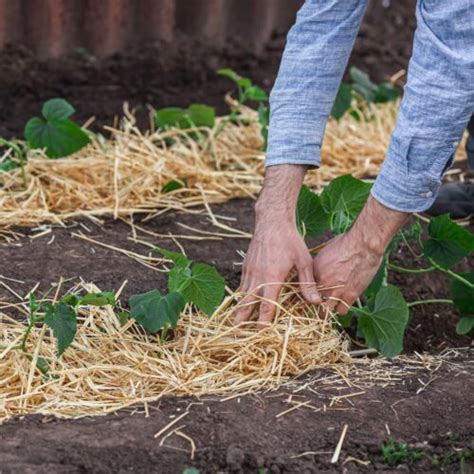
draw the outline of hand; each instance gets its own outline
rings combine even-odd
[[[367,203],[351,229],[346,233],[331,240],[315,258],[313,264],[314,275],[320,286],[333,289],[321,290],[325,299],[329,298],[328,307],[341,315],[346,314],[351,306],[369,285],[379,269],[386,248],[395,234],[409,220],[410,214],[391,210],[376,201],[373,197],[369,197]]]
[[[303,295],[308,302],[317,304],[322,301],[317,291],[312,269],[312,259],[305,243],[296,230],[295,213],[296,204],[306,168],[295,165],[270,166],[267,170],[264,187],[256,205],[256,226],[243,267],[240,290],[247,294],[240,303],[235,318],[236,323],[247,321],[259,303],[259,324],[271,322],[276,310],[274,302],[278,301],[279,294],[284,283],[293,269],[297,271],[298,278]]]

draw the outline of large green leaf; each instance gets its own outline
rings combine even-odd
[[[45,305],[45,310],[46,308],[44,323],[52,329],[53,334],[57,341],[58,355],[61,355],[71,344],[75,336],[77,328],[77,318],[74,308],[67,304],[62,302],[60,302],[53,305],[51,304]]]
[[[331,112],[331,116],[337,120],[341,119],[346,112],[351,108],[352,96],[352,90],[350,85],[342,83],[339,88]]]
[[[53,158],[66,157],[80,150],[90,142],[90,138],[84,130],[68,118],[74,111],[72,106],[62,99],[52,99],[44,104],[42,111],[44,118],[34,117],[27,122],[24,133],[29,147],[33,149],[40,149],[45,148],[48,157]]]
[[[156,125],[160,128],[164,128],[176,126],[180,124],[186,127],[190,126],[189,122],[185,121],[185,117],[186,115],[184,109],[175,107],[171,107],[167,108],[164,108],[156,111],[155,116],[155,121]]]
[[[215,268],[209,265],[198,263],[194,263],[191,268],[175,267],[169,272],[168,281],[169,290],[181,293],[187,302],[195,304],[201,310],[207,314],[212,315],[216,308],[221,302],[224,296],[225,290],[225,282]]]
[[[451,293],[453,301],[455,305],[458,309],[462,315],[470,316],[474,316],[474,288],[470,288],[458,279],[453,279],[451,285]],[[474,271],[469,273],[461,273],[458,275],[474,285]]]
[[[474,251],[474,235],[466,229],[460,226],[450,219],[449,215],[445,214],[431,219],[428,229],[428,233],[430,237],[423,245],[424,255],[431,259],[437,264],[446,269],[450,268]]]
[[[349,228],[362,209],[370,193],[371,185],[349,175],[345,175],[335,179],[322,191],[321,198],[322,207],[329,216],[331,231],[336,234],[344,232]]]
[[[380,288],[374,299],[373,307],[364,308],[364,312],[360,315],[358,323],[367,344],[376,349],[386,357],[392,357],[400,353],[403,348],[403,339],[404,333],[409,317],[409,309],[400,291],[394,285]]]
[[[168,326],[176,328],[179,316],[185,305],[185,301],[183,297],[180,293],[174,292],[168,294],[164,296],[157,290],[152,290],[142,294],[133,295],[129,297],[130,314],[135,320],[151,333],[155,333]]]
[[[296,220],[298,231],[303,236],[317,237],[329,229],[330,217],[328,213],[323,209],[320,197],[314,193],[305,185],[303,185],[300,192],[298,199],[296,211]]]
[[[268,101],[268,96],[266,92],[261,88],[257,86],[253,85],[249,87],[248,87],[246,91],[246,95],[249,100],[259,102],[264,102]]]

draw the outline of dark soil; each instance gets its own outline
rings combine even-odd
[[[183,422],[182,430],[196,442],[195,459],[190,460],[189,442],[173,434],[163,445],[152,436],[189,406],[190,399],[167,398],[151,408],[149,418],[138,412],[123,411],[113,416],[75,420],[57,420],[36,415],[13,420],[0,427],[0,473],[151,472],[181,474],[185,467],[195,466],[203,473],[238,473],[389,472],[437,472],[473,472],[472,455],[474,432],[472,417],[473,369],[471,356],[453,366],[445,363],[435,374],[422,370],[386,387],[380,385],[329,407],[330,396],[361,391],[357,388],[325,390],[317,381],[294,396],[322,410],[300,409],[277,419],[275,415],[291,407],[285,400],[290,389],[284,387],[267,395],[222,401],[218,399],[195,400]],[[231,67],[269,90],[275,78],[285,38],[278,33],[259,56],[236,42],[219,49],[209,44],[183,39],[170,44],[154,45],[99,61],[85,52],[48,62],[38,62],[27,49],[10,48],[0,54],[0,137],[22,136],[25,120],[40,112],[41,103],[52,97],[66,97],[76,108],[79,122],[95,116],[95,131],[122,114],[123,101],[138,109],[139,123],[146,128],[147,106],[159,107],[202,102],[217,106],[220,113],[226,112],[222,97],[231,87],[227,80],[215,77],[216,68]],[[0,301],[17,299],[2,283],[23,296],[39,281],[41,294],[62,277],[66,289],[81,278],[93,282],[103,290],[117,290],[128,279],[123,296],[165,286],[163,275],[116,251],[73,237],[75,231],[102,242],[146,254],[149,249],[128,239],[132,235],[128,224],[107,219],[101,227],[91,222],[72,223],[66,228],[53,228],[52,233],[32,239],[38,231],[20,230],[25,235],[15,242],[0,245],[1,276],[20,280],[21,284],[0,277]],[[371,2],[350,62],[366,70],[379,82],[407,66],[415,23],[413,0],[398,0],[385,10],[381,1]],[[468,346],[472,339],[455,335],[454,327],[459,315],[450,306],[434,305],[414,308],[405,343],[407,353],[427,351],[435,353],[447,347]],[[249,240],[235,239],[198,241],[179,239],[191,258],[216,265],[232,288],[239,284],[241,259],[236,250],[246,249]],[[431,274],[418,278],[396,273],[393,277],[408,301],[449,294],[445,277]],[[158,233],[187,233],[178,222],[211,230],[205,216],[168,214],[140,225]],[[380,446],[391,437],[406,442],[423,453],[422,459],[392,467],[384,464]],[[214,208],[217,213],[237,218],[234,226],[250,231],[253,217],[251,201],[235,200]],[[338,464],[329,462],[345,423],[349,426]],[[407,249],[401,248],[395,260],[403,266],[416,264]],[[173,241],[139,233],[141,239],[173,249]],[[310,380],[327,373],[319,371],[310,375]]]
[[[172,43],[156,44],[118,54],[104,60],[99,60],[82,50],[71,56],[44,62],[37,60],[27,48],[12,47],[0,52],[0,137],[22,137],[25,123],[31,117],[39,114],[42,102],[54,97],[62,97],[70,101],[78,111],[76,117],[81,123],[93,116],[97,119],[92,128],[99,132],[104,124],[110,125],[115,117],[122,115],[124,100],[138,110],[137,116],[142,127],[149,127],[147,107],[186,106],[194,102],[203,102],[217,107],[220,113],[228,112],[223,97],[232,87],[229,81],[216,75],[216,70],[222,67],[230,67],[269,90],[274,82],[285,42],[286,32],[280,32],[267,44],[262,53],[256,54],[245,45],[233,41],[222,47],[186,38],[178,39]],[[401,69],[407,67],[415,25],[414,0],[393,0],[389,8],[383,8],[381,0],[374,0],[369,7],[349,63],[365,69],[377,81],[385,80]]]
[[[51,233],[32,239],[31,235],[40,231],[23,230],[25,237],[10,245],[0,245],[0,261],[5,262],[0,272],[3,276],[23,281],[22,284],[5,280],[9,287],[21,295],[25,294],[38,282],[42,283],[38,290],[45,292],[61,278],[71,280],[64,284],[65,289],[82,280],[93,282],[104,291],[116,291],[127,278],[128,282],[122,295],[124,303],[130,294],[143,292],[156,288],[166,290],[166,277],[117,251],[88,242],[72,235],[81,232],[86,236],[109,245],[134,251],[145,255],[150,251],[145,245],[131,242],[132,234],[130,226],[124,222],[107,219],[101,227],[91,222],[73,223],[67,228],[54,227]],[[459,316],[456,310],[450,305],[431,304],[412,308],[412,318],[406,335],[405,346],[407,352],[422,351],[438,352],[447,347],[463,347],[472,343],[469,336],[460,337],[455,333],[455,326]],[[248,239],[207,240],[201,241],[178,239],[191,259],[215,265],[225,278],[230,287],[237,288],[240,280],[241,256],[236,252],[247,249]],[[423,275],[392,274],[392,279],[402,290],[407,301],[434,298],[449,298],[449,281],[444,275],[434,272]],[[178,224],[182,223],[196,228],[219,231],[211,226],[205,214],[197,215],[169,213],[141,224],[136,217],[136,224],[150,231],[161,234],[190,234]],[[235,218],[234,227],[251,232],[253,224],[253,205],[251,200],[237,199],[224,204],[214,206],[214,213]],[[395,256],[394,263],[409,268],[415,268],[418,264],[406,247],[401,247]],[[154,245],[177,250],[175,244],[169,239],[160,239],[138,232],[138,238]],[[16,298],[4,287],[0,286],[0,300]],[[464,271],[468,270],[472,260],[465,263]],[[53,236],[55,241],[49,243]]]
[[[434,373],[420,371],[392,387],[374,386],[363,394],[342,400],[330,407],[331,396],[361,392],[355,387],[341,391],[335,388],[327,390],[315,380],[305,389],[293,395],[295,401],[308,402],[314,408],[302,408],[280,417],[275,416],[293,406],[286,402],[291,391],[285,387],[260,397],[243,397],[225,401],[215,398],[196,400],[171,398],[163,400],[151,409],[149,417],[140,412],[123,411],[111,416],[62,421],[43,416],[32,416],[10,422],[0,428],[0,453],[2,474],[22,472],[29,473],[118,473],[133,472],[140,473],[181,474],[186,467],[195,466],[202,473],[260,473],[407,472],[473,472],[474,424],[472,418],[472,391],[474,387],[474,366],[460,362],[460,368],[453,369],[447,364]],[[420,452],[421,459],[390,466],[384,462],[380,447],[390,439],[409,443],[411,449]],[[186,425],[180,430],[194,441],[196,448],[194,460],[190,458],[190,442],[173,433],[160,447],[161,437],[155,440],[154,435],[189,408],[189,413],[175,426]],[[348,428],[338,464],[331,464],[331,458],[345,424]],[[328,373],[320,371],[311,375],[315,379]]]

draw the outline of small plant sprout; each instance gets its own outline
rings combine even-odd
[[[90,141],[89,135],[78,125],[69,118],[74,114],[75,110],[65,99],[56,98],[45,102],[42,109],[42,117],[33,117],[26,124],[24,133],[29,149],[45,149],[46,155],[50,158],[59,158],[68,156],[78,151],[87,145]]]
[[[383,443],[381,449],[384,463],[392,467],[402,464],[411,464],[423,458],[424,455],[422,451],[414,449],[405,442],[398,442],[390,438],[386,443]]]
[[[218,75],[228,78],[237,86],[238,92],[237,104],[232,109],[230,114],[221,124],[221,125],[215,133],[216,137],[228,122],[238,121],[242,106],[250,102],[254,102],[258,103],[258,113],[261,130],[261,134],[264,141],[263,149],[265,150],[267,146],[268,134],[268,127],[270,119],[270,110],[268,106],[268,94],[261,88],[253,84],[250,79],[242,77],[230,68],[225,68],[217,71]]]
[[[50,328],[57,343],[57,353],[60,357],[64,352],[72,343],[75,337],[77,329],[77,316],[79,307],[84,306],[98,306],[115,305],[115,297],[113,293],[109,292],[102,292],[98,293],[87,293],[83,296],[77,295],[66,295],[56,302],[52,302],[38,301],[36,297],[33,293],[29,295],[28,304],[29,312],[28,325],[24,333],[20,344],[16,345],[11,349],[21,351],[29,360],[33,359],[27,348],[29,335],[34,327],[39,324],[43,324]],[[42,358],[38,358],[37,363],[38,368],[45,376],[50,368],[47,361]]]
[[[450,219],[447,214],[431,219],[428,229],[428,236],[423,239],[421,226],[417,219],[410,229],[403,229],[394,237],[385,254],[378,272],[357,305],[352,307],[349,315],[341,319],[341,326],[346,327],[350,326],[352,319],[356,317],[357,327],[357,334],[365,339],[366,344],[388,357],[392,357],[403,351],[403,335],[409,319],[409,308],[420,304],[441,303],[454,304],[461,316],[456,329],[459,334],[468,334],[474,327],[474,272],[460,273],[453,271],[453,266],[474,252],[474,235]],[[371,184],[347,175],[334,179],[319,196],[303,185],[297,204],[296,216],[297,228],[302,236],[316,237],[328,231],[335,235],[342,233],[349,229],[362,209],[370,193]],[[387,282],[388,270],[421,274],[435,270],[445,273],[451,280],[451,299],[434,299],[406,302],[400,290]],[[390,262],[391,255],[401,241],[408,243],[415,242],[428,264],[420,269],[410,269],[402,268]]]
[[[347,84],[343,82],[339,87],[331,113],[332,117],[338,120],[342,118],[346,112],[349,112],[352,116],[358,120],[360,119],[360,112],[364,109],[364,104],[379,103],[383,103],[396,100],[400,96],[400,92],[388,82],[383,82],[377,85],[372,82],[368,74],[353,66],[349,72],[351,82]]]

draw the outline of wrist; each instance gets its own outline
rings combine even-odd
[[[264,182],[262,190],[255,204],[255,213],[257,221],[269,221],[275,223],[282,222],[296,224],[295,212],[298,198],[307,168],[307,166],[299,165],[276,165],[267,167]]]
[[[370,252],[382,256],[395,234],[407,223],[411,216],[411,214],[390,209],[378,202],[373,196],[370,195],[363,209],[349,232]]]

